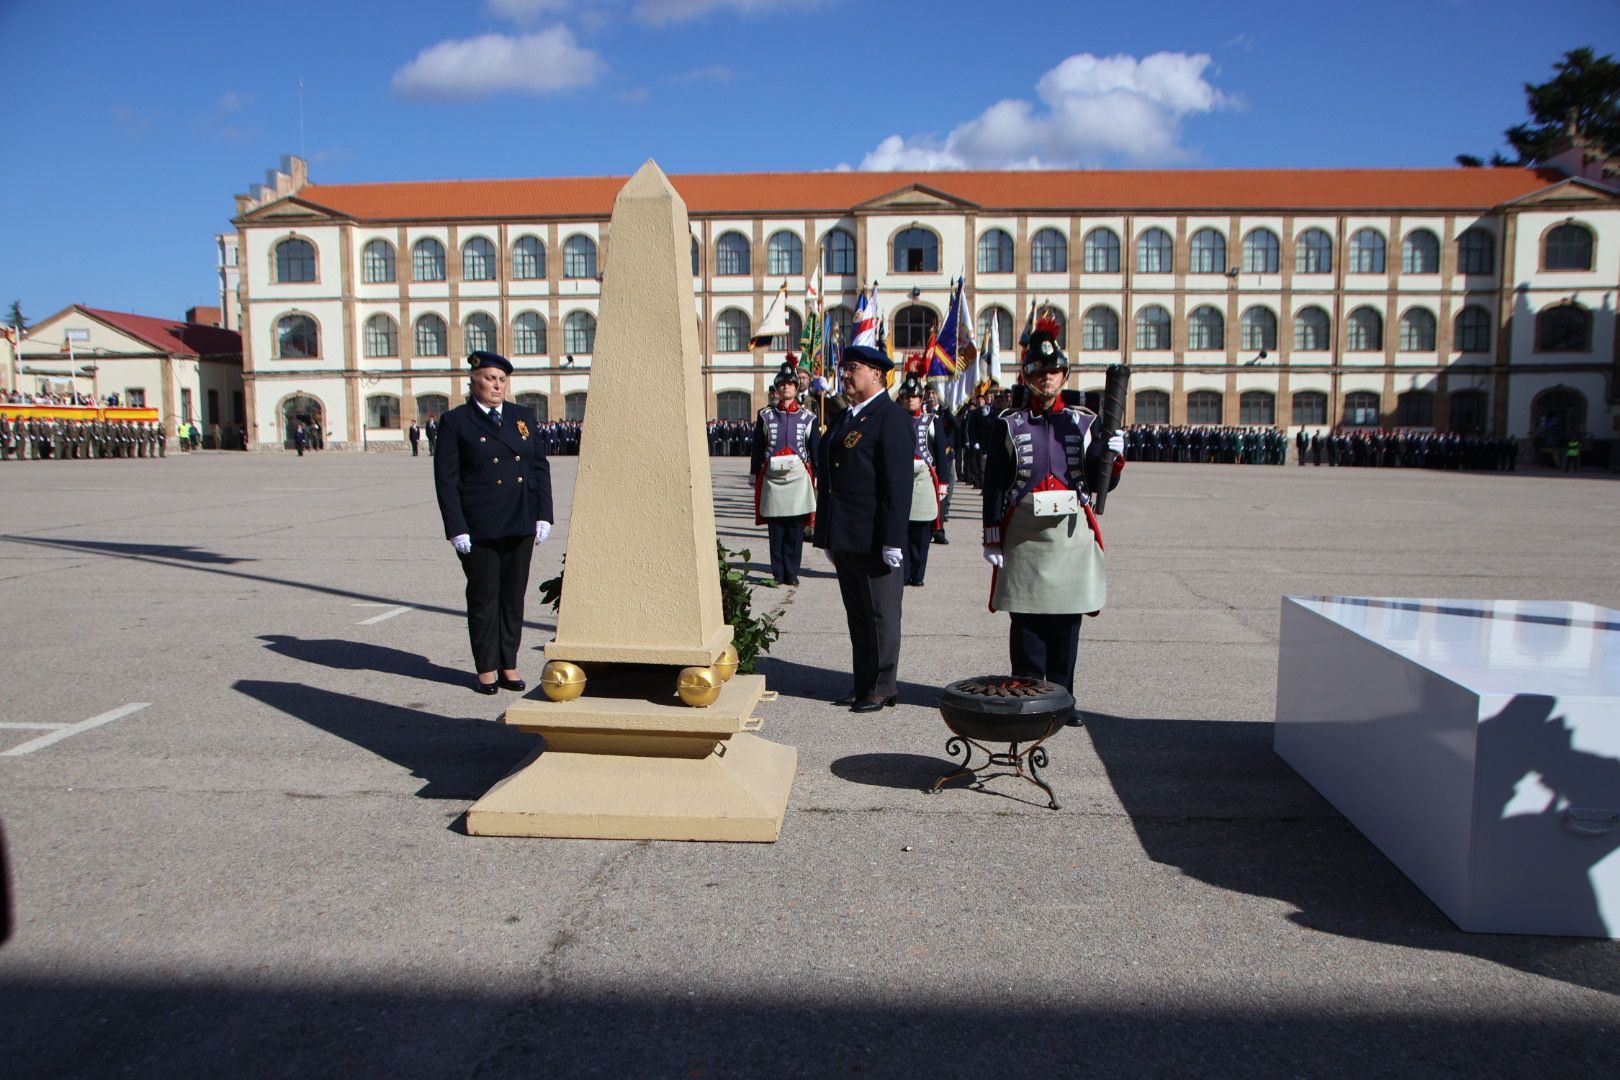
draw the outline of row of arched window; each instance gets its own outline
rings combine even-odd
[[[398,429],[401,425],[401,399],[397,394],[375,393],[366,398],[367,427],[373,429]],[[419,421],[438,417],[449,411],[450,401],[447,395],[430,393],[415,396],[416,414]],[[549,419],[549,400],[546,394],[532,392],[516,393],[514,400],[532,411],[539,422],[546,423]],[[569,420],[583,420],[589,393],[583,390],[569,393],[564,396],[565,418]]]
[[[281,241],[275,248],[276,281],[280,284],[317,281],[316,249],[309,240],[293,237]],[[361,257],[361,280],[367,284],[396,283],[399,274],[395,245],[379,237],[364,244]],[[512,242],[511,277],[515,280],[539,280],[548,277],[546,246],[539,238],[528,234]],[[410,276],[416,282],[447,281],[446,246],[436,238],[428,237],[418,240],[411,249]],[[472,237],[462,247],[462,281],[494,281],[497,277],[497,256],[494,244],[485,237]],[[597,243],[586,235],[573,235],[564,242],[564,278],[594,278],[597,274]]]
[[[320,356],[319,328],[311,316],[295,313],[281,317],[276,324],[277,357],[284,359],[300,359]],[[367,318],[362,333],[363,356],[370,358],[392,358],[400,356],[400,333],[397,321],[391,316],[380,312]],[[549,353],[546,319],[538,312],[522,312],[513,319],[510,351],[513,356],[539,356]],[[427,357],[449,356],[448,324],[440,315],[429,313],[417,318],[412,327],[413,355]],[[571,311],[564,320],[563,349],[568,355],[593,353],[597,319],[587,311]],[[474,313],[463,324],[463,352],[500,350],[495,320],[485,313]]]
[[[1377,427],[1384,423],[1381,395],[1371,391],[1355,391],[1344,394],[1339,424],[1350,427]],[[1398,395],[1393,423],[1400,427],[1428,427],[1433,425],[1435,394],[1431,391],[1414,389]],[[1472,389],[1452,392],[1449,402],[1453,430],[1482,430],[1487,397],[1484,391]],[[1276,395],[1270,391],[1253,390],[1240,393],[1237,425],[1274,426],[1277,422]],[[1224,396],[1217,390],[1193,390],[1186,394],[1186,423],[1192,425],[1224,425]],[[1304,390],[1291,394],[1291,424],[1298,426],[1328,424],[1328,395],[1320,391]],[[1135,393],[1132,424],[1166,424],[1170,422],[1170,394],[1165,390],[1149,389]]]

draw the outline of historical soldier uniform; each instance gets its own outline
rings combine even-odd
[[[786,365],[773,384],[773,391],[783,397],[782,391],[791,386],[795,393],[784,402],[760,409],[753,436],[751,471],[754,478],[756,523],[767,527],[772,574],[779,583],[798,586],[806,521],[813,520],[816,507],[814,465],[819,447],[819,423],[814,413],[801,406],[797,400],[797,383],[793,373]]]
[[[946,489],[938,469],[946,463],[943,434],[934,415],[923,407],[923,389],[914,377],[901,388],[900,398],[907,411],[912,428],[914,451],[910,506],[905,557],[906,585],[919,587],[923,585],[932,535],[943,526],[941,500]]]

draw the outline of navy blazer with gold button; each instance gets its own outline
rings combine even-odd
[[[497,428],[483,408],[470,401],[445,413],[440,420],[434,464],[436,492],[447,539],[464,533],[479,541],[534,534],[536,521],[554,522],[549,468],[539,427],[532,411],[511,401],[501,404],[502,424]]]
[[[816,463],[818,491],[814,545],[830,552],[861,553],[879,557],[883,547],[904,548],[911,501],[915,436],[909,413],[882,390],[854,416],[841,413],[821,439]]]

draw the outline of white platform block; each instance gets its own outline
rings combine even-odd
[[[1285,597],[1282,606],[1275,748],[1279,754],[1355,825],[1461,928],[1469,931],[1620,937],[1620,678],[1620,612],[1583,603],[1334,597]]]

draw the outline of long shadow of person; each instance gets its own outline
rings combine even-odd
[[[272,634],[259,636],[269,650],[292,659],[340,670],[371,671],[454,685],[466,685],[472,676],[467,672],[435,664],[422,656],[402,650],[367,643],[341,639],[301,639],[287,635]]]

